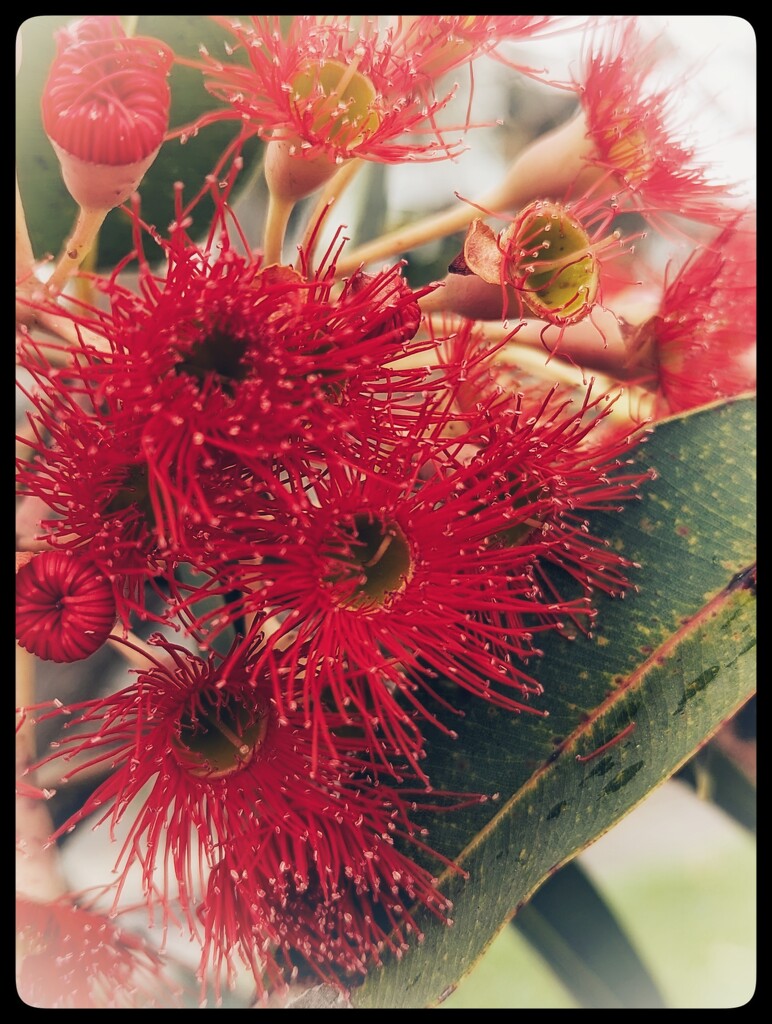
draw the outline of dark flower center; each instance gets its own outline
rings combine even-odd
[[[107,515],[116,514],[132,506],[136,506],[147,524],[151,527],[155,525],[155,518],[149,491],[147,466],[143,464],[133,464],[128,469],[124,482],[116,491],[104,510]]]
[[[194,343],[188,352],[175,368],[177,372],[193,377],[202,383],[210,376],[216,377],[223,390],[232,395],[233,382],[243,381],[247,374],[247,368],[243,359],[247,345],[245,339],[238,339],[221,332],[216,332]]]
[[[178,722],[178,731],[172,741],[173,751],[181,766],[197,777],[209,779],[221,778],[237,772],[248,765],[264,740],[267,729],[267,715],[259,709],[248,707],[233,700],[221,700],[218,695],[202,693],[195,709],[181,713]]]
[[[336,587],[338,600],[344,607],[360,610],[376,610],[384,606],[387,601],[402,591],[412,575],[413,567],[409,542],[400,526],[394,521],[385,522],[364,514],[356,515],[345,533],[345,540],[336,551],[331,549],[327,555],[343,567],[332,571],[327,579]]]

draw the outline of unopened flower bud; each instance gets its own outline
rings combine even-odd
[[[46,551],[37,555],[18,569],[16,577],[16,637],[21,646],[42,659],[57,662],[71,662],[81,660],[91,655],[103,645],[112,630],[116,617],[116,605],[112,584],[91,560],[57,551]]]
[[[170,94],[167,78],[174,54],[163,42],[147,37],[127,38],[116,16],[88,16],[58,34],[58,51],[49,73],[42,99],[43,126],[59,158],[65,183],[73,198],[84,208],[109,210],[123,202],[136,188],[159,151],[168,127]]]

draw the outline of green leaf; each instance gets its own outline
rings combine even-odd
[[[55,51],[54,32],[79,16],[43,15],[28,19],[21,27],[22,62],[17,81],[16,102],[16,141],[19,184],[33,250],[38,260],[48,254],[56,258],[74,225],[78,207],[64,185],[58,160],[42,127],[40,105],[42,92]],[[178,138],[165,143],[140,185],[143,219],[163,233],[174,218],[173,183],[181,180],[187,187],[184,198],[191,199],[226,147],[240,129],[239,122],[229,121],[209,126],[183,145]],[[209,19],[195,15],[138,16],[133,34],[155,37],[169,44],[178,56],[197,58],[199,45],[204,45],[213,55],[224,55],[225,32]],[[202,113],[223,106],[204,89],[201,72],[175,64],[169,78],[172,96],[170,129],[188,124]],[[131,223],[121,208],[110,211],[99,234],[96,269],[112,269],[132,248]],[[245,165],[232,196],[249,184],[262,156],[262,144],[253,138],[243,149]],[[214,204],[208,197],[197,205],[190,230],[193,238],[205,230],[211,220]],[[151,246],[147,258],[155,259]]]
[[[425,819],[434,848],[456,859],[469,878],[446,869],[440,883],[454,903],[452,928],[419,913],[425,939],[400,959],[390,958],[381,970],[371,972],[351,996],[354,1007],[426,1007],[437,1005],[468,972],[506,922],[529,901],[547,877],[611,827],[684,764],[753,694],[755,687],[755,592],[750,568],[755,562],[755,399],[741,399],[661,424],[634,456],[640,467],[654,466],[659,477],[642,488],[641,500],[618,514],[595,514],[589,527],[642,567],[633,574],[638,591],[621,600],[599,596],[596,635],[569,640],[556,634],[541,641],[545,657],[532,669],[546,688],[538,705],[549,710],[550,718],[508,714],[447,687],[442,692],[465,711],[455,742],[440,734],[430,735],[425,766],[437,790],[500,793],[499,801]]]
[[[512,923],[554,969],[583,1008],[666,1008],[661,995],[626,935],[598,891],[576,861],[571,861],[547,880],[528,904],[521,908]]]

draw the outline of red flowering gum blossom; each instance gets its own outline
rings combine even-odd
[[[162,963],[157,954],[137,936],[120,928],[105,916],[76,906],[65,900],[43,903],[16,896],[16,928],[18,940],[17,991],[22,1000],[30,1006],[38,1008],[68,1008],[85,1009],[174,1007],[179,994],[172,979],[163,974]]]
[[[60,160],[64,180],[73,198],[86,209],[110,209],[122,203],[134,191],[158,153],[168,127],[170,94],[167,77],[175,55],[162,41],[145,37],[127,38],[117,16],[88,16],[57,34],[58,50],[47,79],[41,103],[44,128]]]
[[[710,245],[695,249],[664,290],[657,312],[637,327],[629,339],[631,368],[640,369],[640,382],[652,388],[656,393],[655,416],[666,416],[756,389],[757,304],[756,299],[756,249],[757,237],[754,212],[748,210],[722,231]]]
[[[175,191],[175,217],[170,239],[161,241],[167,265],[162,279],[141,255],[137,289],[130,289],[114,278],[94,278],[94,290],[104,295],[105,310],[77,301],[28,303],[34,315],[55,314],[68,330],[89,340],[68,352],[74,368],[65,375],[47,368],[36,341],[27,333],[18,346],[18,360],[37,385],[26,394],[36,430],[26,442],[31,458],[20,460],[19,486],[58,514],[42,523],[52,545],[84,549],[113,575],[162,575],[157,549],[174,546],[181,561],[211,561],[211,540],[192,535],[233,524],[225,541],[237,543],[248,523],[289,500],[286,481],[306,478],[321,458],[347,457],[352,437],[367,433],[382,440],[403,412],[392,399],[395,388],[422,390],[425,372],[384,370],[396,359],[436,347],[417,336],[421,315],[417,302],[428,286],[414,291],[403,281],[399,264],[374,275],[353,274],[339,291],[335,283],[336,250],[332,248],[318,267],[264,266],[260,255],[240,253],[240,242],[225,230],[237,232],[226,205],[229,192],[214,181],[189,206],[183,206],[181,185]],[[215,227],[205,244],[196,244],[184,230],[191,211],[204,194],[215,201]],[[133,223],[137,252],[141,251],[147,229],[134,211]],[[73,386],[91,396],[82,406],[71,402]]]
[[[696,150],[686,140],[689,126],[678,121],[678,107],[685,83],[663,90],[655,87],[653,76],[656,72],[658,59],[658,38],[644,42],[635,17],[619,20],[615,31],[602,43],[590,42],[577,88],[583,108],[583,123],[594,150],[589,160],[595,174],[602,173],[625,190],[632,206],[661,228],[666,224],[660,215],[675,211],[682,217],[716,224],[727,217],[727,186],[710,179],[710,170],[698,162]]]
[[[371,968],[381,966],[386,950],[399,959],[410,947],[411,938],[419,943],[424,938],[414,914],[420,906],[449,926],[452,904],[436,887],[436,879],[399,851],[387,834],[381,836],[372,831],[373,822],[365,819],[363,832],[371,837],[373,847],[351,860],[352,837],[362,828],[349,822],[337,822],[331,830],[333,860],[318,858],[318,863],[308,863],[309,888],[294,887],[278,898],[275,892],[265,896],[266,888],[259,869],[261,851],[249,842],[240,844],[214,868],[199,912],[205,932],[199,975],[203,983],[209,966],[218,1000],[223,973],[229,986],[233,986],[239,961],[252,971],[261,1000],[271,991],[286,992],[286,980],[310,971],[324,983],[347,992],[356,976],[365,976]],[[333,895],[324,895],[334,881]]]
[[[42,659],[61,663],[82,660],[99,649],[110,634],[116,619],[116,605],[112,585],[92,561],[59,552],[48,551],[37,555],[19,569],[16,578],[16,637],[21,646]]]
[[[421,691],[438,697],[433,678],[452,680],[458,688],[510,711],[545,714],[527,702],[544,691],[520,666],[541,652],[533,646],[534,633],[564,628],[564,620],[582,624],[595,615],[589,605],[594,588],[620,594],[630,586],[624,574],[633,565],[592,535],[582,515],[597,508],[618,509],[621,502],[632,498],[647,475],[626,466],[632,441],[625,437],[596,447],[585,439],[610,407],[603,397],[591,401],[588,392],[580,409],[546,398],[537,414],[527,415],[519,398],[511,408],[482,407],[469,430],[452,439],[439,435],[454,423],[434,425],[434,442],[424,430],[383,451],[361,453],[356,468],[331,462],[317,479],[306,506],[276,527],[276,541],[261,544],[262,563],[232,567],[232,589],[243,596],[231,614],[255,615],[253,632],[271,629],[257,661],[274,652],[281,663],[273,696],[280,715],[300,710],[321,746],[334,738],[327,723],[326,695],[342,714],[356,710],[366,730],[375,721],[420,777],[421,735],[417,717],[451,732],[422,702]],[[583,587],[583,598],[564,600],[541,568],[545,565],[563,567]],[[383,757],[377,734],[367,731],[374,758]],[[440,697],[449,712],[457,710],[455,700]]]
[[[273,186],[282,187],[282,197],[295,200],[314,189],[344,161],[356,157],[380,162],[429,161],[451,158],[460,151],[461,137],[447,141],[445,132],[462,132],[467,126],[447,126],[444,132],[437,132],[435,117],[455,95],[454,88],[441,96],[427,95],[427,76],[420,74],[413,56],[387,31],[381,32],[370,23],[366,32],[357,30],[351,16],[300,15],[293,18],[286,34],[282,32],[278,16],[254,15],[241,20],[217,16],[212,18],[235,38],[226,52],[240,56],[239,62],[226,62],[205,52],[200,62],[178,57],[179,63],[202,70],[206,89],[223,104],[183,129],[174,129],[184,139],[205,125],[223,120],[239,120],[245,135],[256,134],[271,144],[266,155],[266,176]],[[279,173],[291,175],[288,181],[280,182]]]
[[[170,923],[173,900],[193,933],[198,931],[196,893],[207,892],[205,914],[216,967],[240,938],[237,923],[228,924],[229,885],[207,885],[225,859],[225,878],[244,879],[242,909],[263,933],[258,937],[248,930],[257,960],[263,961],[260,939],[275,939],[271,911],[316,885],[320,901],[335,902],[351,882],[363,893],[397,887],[403,906],[414,898],[443,915],[448,901],[435,890],[433,878],[391,845],[398,835],[429,853],[410,817],[414,808],[437,811],[480,802],[480,795],[434,793],[430,803],[413,788],[403,791],[388,780],[410,778],[399,768],[388,775],[373,772],[361,733],[340,715],[329,715],[336,745],[333,753],[320,752],[315,777],[311,773],[314,739],[300,711],[281,724],[272,700],[270,672],[250,682],[248,663],[233,649],[229,660],[213,653],[205,660],[157,635],[150,640],[161,649],[160,658],[130,686],[110,696],[69,706],[67,712],[82,730],[63,737],[59,747],[40,764],[88,751],[89,763],[103,763],[111,771],[78,811],[51,836],[56,839],[98,809],[98,822],[127,820],[127,838],[115,867],[121,877],[116,902],[130,869],[141,864],[145,899],[150,910],[161,909],[165,924]]]

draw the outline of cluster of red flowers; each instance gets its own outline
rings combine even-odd
[[[573,333],[599,307],[605,263],[632,248],[614,224],[618,209],[678,214],[728,225],[691,257],[627,345],[624,379],[645,383],[672,411],[722,393],[727,377],[710,371],[724,356],[726,298],[740,287],[734,247],[752,260],[750,215],[717,217],[719,190],[688,164],[692,154],[664,137],[662,100],[638,98],[651,54],[634,61],[634,28],[625,28],[614,54],[591,51],[577,94],[582,101],[580,154],[540,178],[540,192],[513,185],[506,203],[514,223],[498,236],[478,219],[444,287],[410,287],[401,262],[345,272],[342,230],[315,259],[320,224],[313,224],[294,266],[282,258],[282,231],[292,206],[355,161],[438,160],[459,151],[438,122],[454,91],[436,93],[439,77],[490,55],[504,61],[503,42],[581,27],[568,17],[405,17],[386,27],[345,17],[297,16],[285,34],[275,18],[213,19],[232,36],[228,60],[212,54],[178,62],[199,69],[219,106],[170,139],[234,118],[242,128],[205,183],[175,184],[175,218],[166,234],[144,222],[138,194],[123,207],[133,220],[133,250],[109,277],[80,272],[83,289],[62,288],[76,268],[61,262],[47,286],[21,261],[19,354],[28,424],[18,468],[25,553],[17,574],[17,640],[26,651],[58,663],[88,658],[109,640],[143,668],[119,691],[40,711],[40,718],[69,715],[63,741],[35,767],[54,761],[103,770],[104,779],[52,835],[54,841],[88,817],[126,828],[117,861],[113,914],[131,872],[139,871],[145,906],[167,926],[177,920],[201,943],[200,978],[219,987],[246,964],[260,996],[282,987],[303,967],[343,987],[418,934],[424,909],[449,922],[450,907],[427,863],[460,870],[426,845],[414,812],[450,811],[487,795],[434,793],[423,763],[434,730],[452,734],[456,691],[516,713],[547,714],[534,663],[543,632],[592,626],[594,592],[623,594],[634,566],[587,526],[593,510],[618,510],[646,481],[630,460],[641,423],[616,424],[617,393],[575,395],[552,382],[514,388],[497,375],[501,352],[527,328],[525,312],[559,331],[570,359]],[[118,179],[140,179],[168,132],[170,50],[154,40],[127,37],[116,18],[94,16],[62,31],[43,100],[43,122],[83,209],[82,182],[99,182],[99,209],[125,201]],[[252,248],[233,213],[230,196],[242,168],[241,144],[252,135],[266,142],[265,171],[273,205],[263,249]],[[491,342],[478,322],[492,297],[522,321]],[[205,199],[215,210],[204,240],[190,236],[191,215]],[[25,992],[44,928],[38,921],[24,965]],[[739,329],[750,360],[755,326],[747,312]],[[134,971],[157,972],[156,959],[144,951]],[[689,304],[689,338],[681,345],[684,319],[673,310]],[[132,631],[153,621],[150,647]],[[699,350],[699,385],[685,365]],[[730,386],[752,386],[750,369]],[[460,301],[454,282],[473,282]],[[38,920],[25,899],[23,922]],[[625,80],[622,94],[602,82]]]

